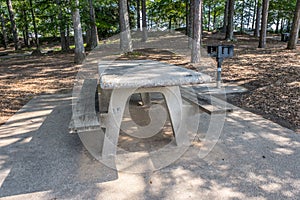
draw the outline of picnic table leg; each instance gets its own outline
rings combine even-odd
[[[151,100],[150,93],[140,93],[143,105],[145,106],[149,106],[151,102]]]
[[[174,135],[175,135],[176,143],[178,146],[185,145],[189,145],[189,139],[185,122],[184,121],[184,112],[183,108],[181,95],[180,90],[178,86],[175,86],[171,87],[167,87],[163,88],[161,92],[164,96],[168,109]]]
[[[103,158],[107,158],[110,156],[115,156],[116,154],[118,140],[120,127],[125,107],[128,99],[134,91],[133,89],[115,89],[112,93],[110,100],[108,111],[106,128],[103,146],[102,151],[102,156]]]
[[[108,107],[112,91],[113,90],[106,90],[100,89],[99,102],[99,109],[100,113],[107,113],[108,111]]]

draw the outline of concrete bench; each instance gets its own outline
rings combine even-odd
[[[100,130],[100,121],[98,115],[96,111],[96,107],[97,107],[95,99],[97,99],[97,95],[98,93],[96,92],[98,83],[97,79],[87,79],[83,82],[80,94],[76,102],[73,106],[73,113],[71,121],[69,125],[69,131],[72,133],[78,133],[90,131],[95,131]]]
[[[236,107],[224,101],[209,94],[199,93],[196,91],[194,91],[192,87],[180,87],[182,98],[188,102],[196,106],[197,106],[203,111],[209,114],[221,114],[225,113],[232,112]]]

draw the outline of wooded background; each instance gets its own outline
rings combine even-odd
[[[300,0],[75,0],[73,1],[67,0],[0,0],[0,7],[1,33],[0,38],[3,47],[7,48],[9,44],[14,44],[15,51],[22,48],[40,48],[40,41],[49,38],[60,41],[62,51],[68,51],[71,45],[75,43],[76,63],[80,63],[85,57],[85,49],[94,49],[98,44],[98,40],[104,39],[121,32],[121,48],[125,51],[132,51],[130,33],[130,31],[143,31],[143,36],[142,41],[147,41],[147,31],[152,30],[179,30],[184,31],[189,36],[195,40],[193,49],[194,53],[199,50],[199,45],[202,31],[222,32],[226,33],[226,40],[234,40],[234,33],[251,34],[260,38],[258,47],[264,48],[266,44],[266,33],[290,33],[290,39],[287,46],[290,50],[296,48],[298,38],[300,15]],[[196,54],[192,59],[192,62],[199,62]],[[86,43],[86,48],[83,47],[83,43]]]

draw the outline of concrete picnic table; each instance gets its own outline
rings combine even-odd
[[[127,100],[134,93],[147,93],[158,92],[163,94],[170,118],[175,139],[178,146],[189,144],[189,140],[185,126],[182,125],[182,100],[179,86],[186,85],[204,83],[211,81],[211,77],[207,75],[191,70],[185,68],[156,61],[139,60],[137,61],[115,61],[106,65],[100,63],[99,65],[100,87],[102,92],[111,91],[106,122],[106,128],[102,151],[102,157],[115,156],[121,123]]]

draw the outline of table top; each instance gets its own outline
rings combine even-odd
[[[156,61],[146,60],[139,60],[131,61],[124,60],[120,61],[116,61],[109,63],[99,63],[100,83],[100,87],[103,89],[133,88],[146,88],[153,87],[172,86],[176,86],[194,84],[205,83],[211,81],[211,77],[207,75],[191,70],[181,67],[169,64]]]

